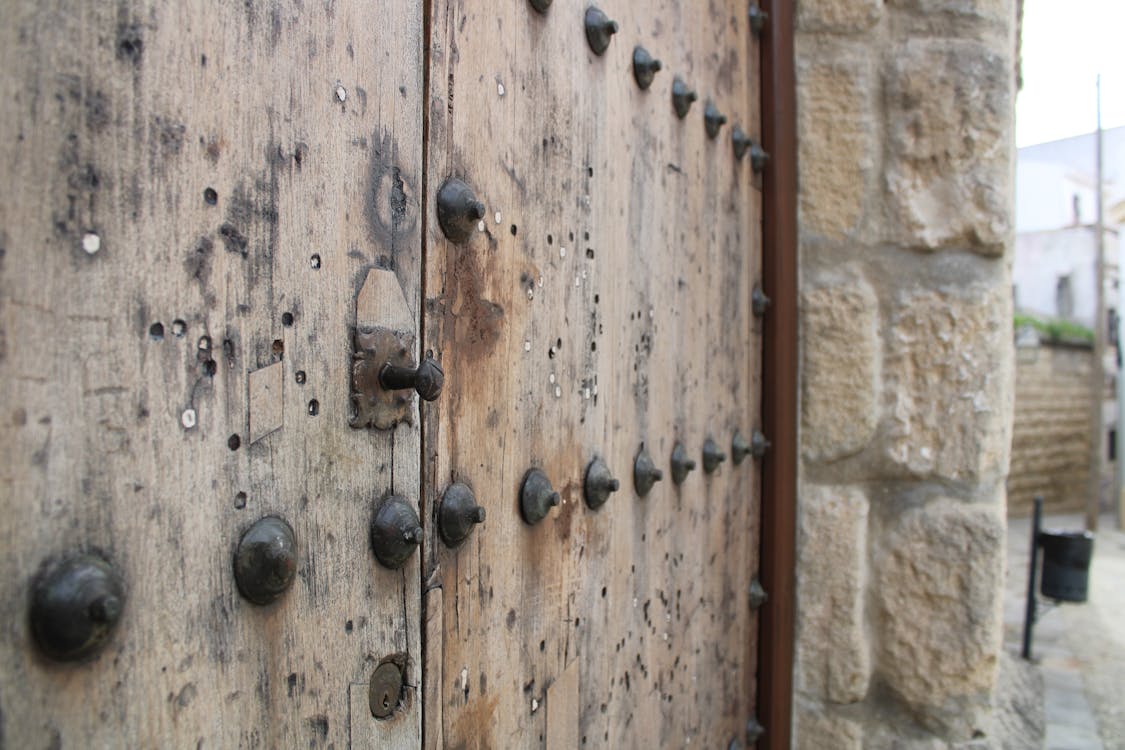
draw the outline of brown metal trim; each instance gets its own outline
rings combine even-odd
[[[769,596],[760,621],[759,650],[758,716],[766,730],[758,747],[779,750],[791,745],[795,619],[796,512],[798,443],[797,426],[798,329],[797,154],[793,6],[792,0],[761,0],[761,6],[770,14],[761,42],[763,146],[772,155],[763,182],[763,289],[774,302],[764,322],[762,427],[774,445],[764,461],[762,478],[760,579]]]

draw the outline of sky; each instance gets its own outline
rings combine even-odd
[[[1023,88],[1017,99],[1016,140],[1020,147],[1094,131],[1096,127],[1096,76],[1102,75],[1102,123],[1105,128],[1125,125],[1125,0],[1025,0],[1022,40]]]

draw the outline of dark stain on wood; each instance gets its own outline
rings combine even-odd
[[[370,238],[373,243],[380,246],[393,257],[402,252],[417,254],[418,249],[414,238],[418,223],[417,187],[413,176],[403,169],[399,161],[399,148],[388,131],[380,138],[378,133],[372,135],[372,143],[379,144],[372,149],[369,182],[364,203]],[[409,267],[413,263],[400,263],[404,267]]]

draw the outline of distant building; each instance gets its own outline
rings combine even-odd
[[[1093,360],[1093,345],[1082,340],[1081,329],[1094,330],[1103,325],[1106,336],[1103,454],[1102,500],[1108,507],[1117,443],[1115,384],[1120,365],[1117,353],[1119,292],[1118,229],[1125,217],[1125,126],[1103,131],[1105,300],[1105,319],[1096,321],[1096,135],[1088,134],[1019,149],[1017,159],[1016,236],[1012,274],[1014,304],[1017,315],[1036,322],[1017,330],[1017,380],[1011,476],[1009,482],[1009,508],[1017,514],[1030,507],[1031,495],[1044,494],[1051,511],[1083,510],[1089,471],[1088,448],[1092,403],[1088,384]]]

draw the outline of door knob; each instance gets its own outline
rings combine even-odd
[[[124,588],[120,578],[107,561],[92,555],[78,555],[56,564],[44,572],[34,584],[30,614],[31,629],[40,648],[48,656],[59,661],[76,661],[94,653],[106,643],[118,623],[124,604]]]
[[[442,369],[432,357],[426,356],[416,369],[389,364],[384,364],[379,373],[380,386],[385,390],[398,390],[413,389],[418,393],[419,397],[426,401],[435,401],[440,395],[444,380],[444,374]]]
[[[422,542],[423,532],[417,514],[411,504],[403,496],[391,495],[383,500],[376,510],[370,530],[372,548],[378,562],[389,569],[397,569],[402,567]]]
[[[467,485],[460,483],[453,483],[444,492],[438,511],[438,529],[442,539],[448,547],[455,548],[467,539],[476,525],[485,522],[486,510],[477,504],[473,492]]]

